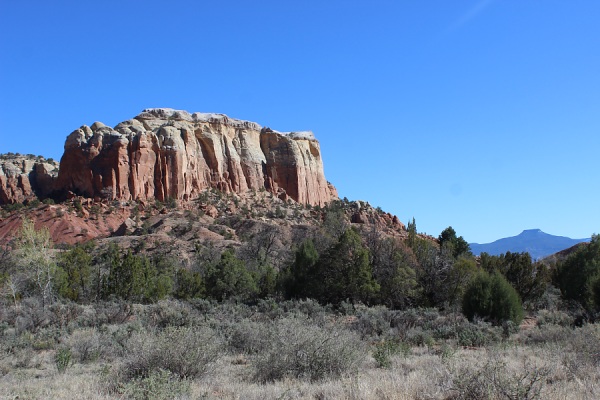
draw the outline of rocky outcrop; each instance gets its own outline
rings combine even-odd
[[[101,237],[108,237],[118,230],[121,225],[130,217],[130,208],[94,203],[91,199],[82,201],[83,207],[82,212],[77,211],[70,202],[55,205],[43,204],[34,208],[28,208],[8,214],[5,218],[0,218],[0,247],[9,243],[14,239],[17,232],[21,229],[24,217],[30,220],[34,223],[36,229],[47,229],[54,243],[74,244]],[[89,213],[93,203],[97,208],[96,212]]]
[[[58,163],[51,160],[47,160],[42,157],[13,155],[2,155],[0,158],[0,204],[7,204],[20,203],[37,198],[45,198],[52,192],[53,188],[54,182],[58,174]]]
[[[223,114],[204,114],[160,108],[145,110],[135,118],[118,124],[114,129],[97,122],[90,127],[83,126],[68,136],[60,166],[60,172],[55,187],[57,194],[70,192],[88,197],[127,200],[175,199],[182,200],[193,200],[206,188],[216,188],[224,192],[243,193],[248,191],[265,189],[283,199],[290,198],[303,204],[324,205],[337,197],[337,191],[325,179],[319,144],[311,132],[280,133],[252,122],[233,119]]]

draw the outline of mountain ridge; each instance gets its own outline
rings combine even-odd
[[[499,239],[493,242],[481,244],[477,243],[468,243],[474,255],[478,255],[485,252],[491,255],[499,255],[508,252],[528,252],[534,260],[539,259],[569,248],[579,243],[590,241],[590,238],[582,239],[574,239],[563,236],[552,235],[544,232],[539,228],[523,230],[519,235]]]

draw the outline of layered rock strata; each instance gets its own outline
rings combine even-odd
[[[11,155],[12,156],[4,155],[0,157],[0,204],[7,204],[20,203],[40,197],[46,197],[52,192],[58,173],[58,163],[52,161],[46,160],[42,157]]]
[[[159,108],[145,110],[135,118],[118,124],[114,129],[96,121],[91,127],[83,126],[68,136],[58,178],[54,187],[56,193],[70,192],[87,197],[129,200],[174,199],[191,200],[208,188],[216,188],[225,192],[243,193],[249,190],[265,189],[285,199],[290,198],[302,204],[323,205],[338,197],[335,188],[325,180],[319,144],[311,132],[280,133],[252,122],[233,119],[223,114],[190,113],[171,109]]]

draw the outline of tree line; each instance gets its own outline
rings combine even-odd
[[[276,250],[273,232],[266,229],[258,239],[247,243],[238,249],[228,248],[221,252],[208,246],[197,246],[195,262],[185,267],[166,255],[151,256],[122,249],[114,242],[99,252],[93,242],[75,246],[61,252],[54,249],[48,230],[36,230],[31,221],[25,220],[12,249],[0,251],[0,287],[3,300],[17,306],[24,297],[39,297],[43,306],[59,299],[87,303],[115,298],[133,302],[150,303],[168,297],[186,300],[199,298],[250,303],[264,298],[283,299],[313,298],[324,304],[340,305],[344,303],[375,305],[380,304],[392,309],[415,307],[461,310],[470,319],[480,318],[499,324],[510,321],[518,324],[523,317],[523,306],[532,307],[543,297],[550,284],[559,288],[564,299],[579,304],[590,315],[600,310],[600,238],[594,235],[590,244],[581,248],[552,269],[542,263],[532,261],[528,253],[511,253],[495,256],[484,253],[479,257],[473,256],[466,241],[450,227],[444,230],[435,241],[423,238],[417,232],[415,220],[408,222],[406,240],[386,236],[373,226],[358,229],[350,226],[339,211],[334,209],[326,215],[322,228],[296,245],[287,259]]]

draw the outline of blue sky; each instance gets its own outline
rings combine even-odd
[[[100,121],[113,126],[149,107],[167,107],[204,112],[219,112],[281,130],[313,130],[321,143],[327,179],[337,187],[341,197],[367,201],[397,215],[404,222],[415,216],[418,230],[437,236],[449,224],[469,242],[485,243],[535,227],[552,234],[583,238],[600,231],[600,184],[598,164],[600,145],[600,4],[597,0],[560,1],[556,0],[302,1],[60,1],[0,0],[0,152],[34,153],[59,159],[66,135],[81,125]]]

